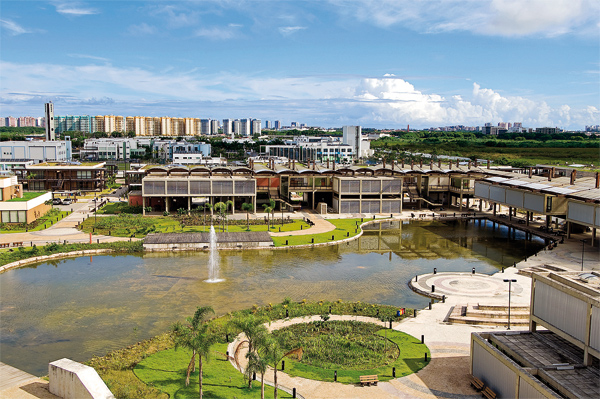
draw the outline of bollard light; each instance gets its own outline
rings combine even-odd
[[[335,370],[334,373],[334,382],[337,382],[337,370]]]
[[[424,344],[424,335],[421,335],[421,344]]]
[[[435,268],[434,267],[433,272],[434,275],[437,274],[437,268]]]
[[[432,293],[436,292],[435,291],[435,285],[432,285],[431,290]]]

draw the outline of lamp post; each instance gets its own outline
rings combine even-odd
[[[583,271],[584,267],[584,256],[585,240],[583,239],[579,240],[582,242],[582,250],[581,267],[581,271]]]
[[[512,282],[517,282],[517,280],[515,279],[505,279],[502,281],[510,283],[509,284],[509,299],[508,314],[508,318],[507,329],[510,330],[510,316],[511,298],[511,286]]]
[[[96,211],[97,213],[97,197],[95,193],[94,202],[94,225],[95,225],[97,220],[97,216],[95,215],[97,215]]]

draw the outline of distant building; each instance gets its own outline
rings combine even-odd
[[[232,130],[233,134],[237,135],[241,135],[241,121],[237,119],[232,122]]]
[[[217,135],[219,132],[219,121],[217,120],[211,120],[211,134],[213,135]]]
[[[271,129],[271,121],[267,120],[265,122],[265,129],[267,130]]]
[[[280,130],[281,128],[281,122],[278,120],[277,119],[274,123],[274,129],[276,130]]]
[[[262,124],[260,119],[254,119],[252,120],[251,129],[251,135],[260,135],[261,133],[261,128]]]
[[[487,135],[496,135],[500,134],[508,132],[507,131],[507,129],[499,127],[490,126],[489,127],[487,123],[486,126],[483,127],[482,132]]]
[[[548,127],[544,127],[540,128],[536,128],[536,133],[549,134],[555,134],[560,132],[560,129],[555,127],[554,128]]]
[[[232,122],[232,120],[230,119],[223,119],[222,124],[222,133],[227,136],[229,137],[233,137]]]
[[[145,154],[146,150],[140,146],[138,140],[131,138],[102,138],[98,139],[86,139],[84,143],[84,147],[80,152],[80,158],[83,159],[106,160],[123,160],[136,159],[141,157]]]
[[[362,130],[361,126],[343,126],[343,144],[350,145],[353,149],[353,153],[355,158],[364,158],[369,156],[371,152],[370,149],[370,144],[368,140],[362,136]]]
[[[242,136],[250,136],[251,134],[251,128],[252,120],[247,118],[243,118],[245,119],[240,119],[240,131],[238,134]]]
[[[15,170],[20,183],[25,185],[26,190],[33,191],[102,191],[105,187],[105,162],[45,162],[34,165],[27,165],[25,169]]]
[[[45,130],[46,132],[46,141],[55,141],[54,113],[53,102],[45,103],[45,119],[47,122]]]

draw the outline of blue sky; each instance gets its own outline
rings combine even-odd
[[[350,124],[382,128],[428,127],[459,124],[470,125],[518,121],[529,127],[552,126],[573,129],[600,123],[600,3],[592,0],[345,0],[293,1],[244,0],[200,1],[2,1],[0,5],[1,35],[0,60],[0,115],[42,116],[44,101],[54,101],[56,115],[100,114],[195,117],[218,119],[248,117],[328,127]]]

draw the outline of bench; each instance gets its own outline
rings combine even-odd
[[[10,243],[0,243],[0,248],[5,248],[10,247]]]
[[[489,399],[494,399],[496,398],[496,394],[491,390],[489,386],[487,387],[481,391],[482,395],[483,396]]]
[[[473,388],[478,392],[482,391],[483,390],[485,386],[483,382],[481,380],[474,376],[471,376],[471,380],[470,383]]]
[[[23,246],[23,242],[13,242],[13,247]]]
[[[370,384],[377,385],[378,381],[378,376],[376,375],[363,375],[365,376],[360,376],[360,382],[361,386],[367,385],[368,386],[372,385]]]

